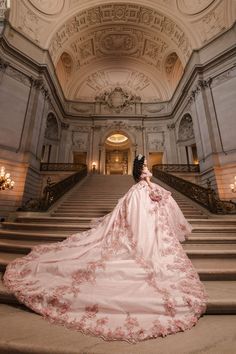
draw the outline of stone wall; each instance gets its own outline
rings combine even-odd
[[[135,97],[125,101],[121,89],[107,100],[96,102],[74,102],[65,100],[46,51],[42,53],[36,45],[21,36],[21,45],[25,45],[29,56],[31,46],[34,59],[32,61],[18,53],[16,48],[9,47],[2,37],[0,45],[0,104],[1,108],[0,153],[1,162],[12,175],[16,183],[14,190],[0,194],[0,204],[5,212],[14,209],[29,198],[34,198],[40,195],[42,184],[41,175],[39,169],[43,145],[53,139],[46,134],[48,116],[53,113],[58,125],[54,151],[51,162],[73,162],[73,152],[87,152],[87,165],[91,171],[93,161],[97,164],[100,174],[105,172],[105,140],[111,133],[120,132],[126,135],[129,139],[130,158],[129,173],[131,173],[131,163],[136,153],[142,153],[148,157],[150,153],[161,153],[163,163],[187,163],[186,148],[196,144],[201,173],[201,184],[205,187],[208,177],[221,198],[232,199],[234,195],[228,185],[234,181],[236,153],[235,139],[236,123],[235,117],[236,105],[236,69],[235,26],[217,39],[192,55],[181,80],[170,102],[148,103],[138,102]],[[6,29],[5,35],[10,39],[10,30]],[[16,37],[21,35],[16,31]]]

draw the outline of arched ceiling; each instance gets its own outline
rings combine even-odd
[[[121,87],[141,97],[142,102],[149,102],[169,100],[182,75],[185,66],[193,50],[199,48],[213,37],[232,25],[236,17],[234,0],[200,0],[196,1],[182,0],[139,0],[126,2],[99,0],[12,0],[10,15],[11,24],[44,49],[48,49],[56,69],[59,80],[66,97],[71,100],[94,101],[96,96],[104,90],[111,90],[117,87]]]

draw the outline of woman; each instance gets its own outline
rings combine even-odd
[[[145,157],[139,154],[134,160],[133,173],[136,183],[118,202],[112,212],[101,218],[97,219],[90,230],[72,235],[62,242],[36,246],[29,255],[11,262],[7,267],[4,277],[5,284],[21,302],[50,321],[84,333],[99,336],[106,340],[124,340],[132,343],[189,329],[194,325],[206,308],[206,294],[197,274],[180,243],[191,232],[191,228],[170,193],[156,184],[150,182],[151,173],[147,169]]]

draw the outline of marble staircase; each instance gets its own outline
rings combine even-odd
[[[46,213],[17,213],[14,220],[9,219],[1,224],[0,233],[0,272],[1,278],[8,263],[17,257],[21,257],[29,253],[32,247],[38,244],[61,241],[71,234],[88,229],[91,218],[104,215],[112,210],[116,204],[118,199],[123,196],[133,183],[132,176],[107,176],[93,175],[85,178],[83,182],[77,185],[61,199]],[[156,180],[160,184],[171,191],[173,196],[181,208],[184,214],[193,226],[193,232],[183,246],[205,285],[209,296],[207,314],[236,314],[236,218],[214,216],[184,196]],[[7,304],[19,304],[14,296],[8,293],[0,280],[0,302]]]

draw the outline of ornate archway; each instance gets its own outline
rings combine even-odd
[[[134,156],[136,152],[134,139],[126,129],[120,129],[114,126],[113,129],[111,128],[107,131],[100,143],[100,172],[104,174],[118,174],[123,175],[132,173],[132,163]]]

